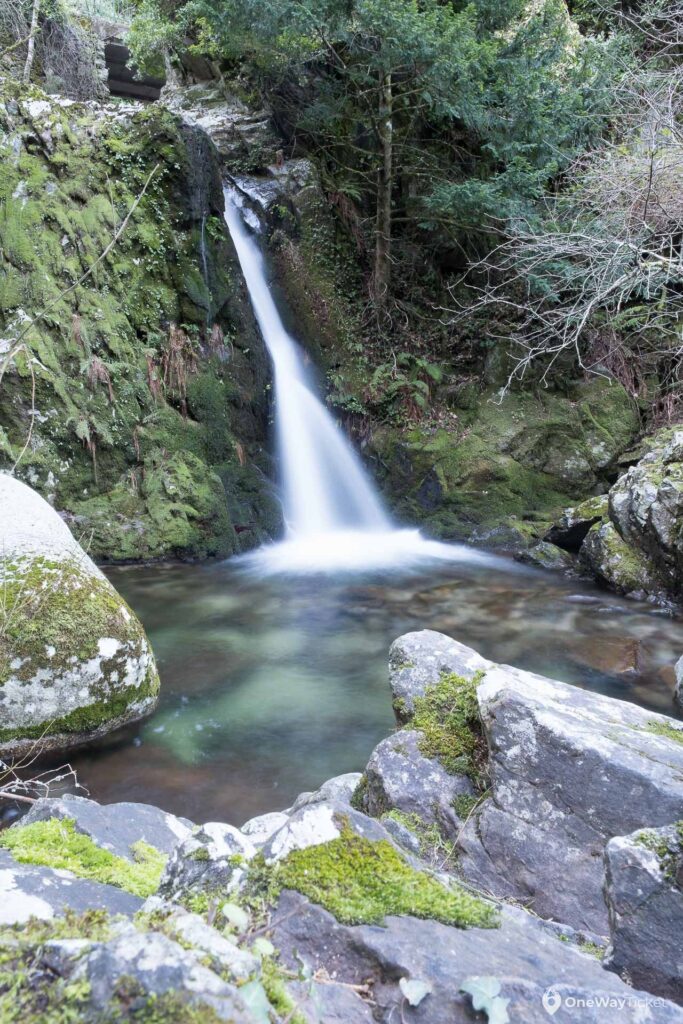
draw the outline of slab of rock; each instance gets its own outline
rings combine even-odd
[[[22,924],[33,917],[43,920],[49,920],[70,910],[80,914],[90,909],[107,911],[111,914],[134,915],[142,905],[141,899],[116,887],[77,877],[68,871],[16,862],[7,850],[0,850],[0,925]]]
[[[469,678],[492,664],[473,650],[443,634],[430,630],[422,630],[405,634],[392,643],[389,656],[389,678],[395,712],[398,721],[404,723],[408,721],[414,709],[414,698],[423,696],[427,687],[438,684],[443,674],[455,674]]]
[[[73,537],[58,513],[36,491],[4,472],[0,476],[0,532],[3,538],[0,556],[0,583],[7,603],[17,602],[21,613],[8,616],[0,647],[0,756],[23,754],[33,748],[39,736],[42,750],[67,748],[100,736],[149,712],[157,701],[159,681],[154,658],[140,622]]]
[[[603,935],[608,933],[607,913],[602,892],[604,846],[612,836],[639,828],[662,825],[683,816],[683,744],[666,733],[683,725],[627,704],[503,665],[488,670],[477,692],[482,721],[490,752],[491,796],[471,818],[462,835],[460,869],[470,882],[500,896],[511,896],[530,903],[536,913]]]
[[[294,850],[299,850],[329,842],[340,837],[344,827],[371,841],[389,840],[388,834],[379,822],[345,804],[329,802],[323,802],[305,806],[291,815],[286,822],[268,841],[262,848],[261,852],[267,864],[273,864],[281,860]]]
[[[283,892],[273,918],[273,939],[287,966],[299,971],[302,960],[313,973],[319,970],[333,983],[315,985],[315,999],[322,1019],[353,1024],[365,1024],[373,1019],[384,1024],[403,1019],[428,1024],[458,1024],[475,1020],[469,996],[459,991],[464,981],[484,974],[500,980],[500,997],[509,1000],[508,1019],[529,1024],[546,1024],[550,1017],[543,1003],[558,997],[565,1009],[555,1018],[560,1021],[580,1020],[582,1024],[642,1024],[645,1020],[665,1024],[683,1021],[683,1010],[665,1000],[649,1014],[646,1005],[647,995],[624,984],[619,977],[604,970],[598,960],[567,943],[559,941],[543,923],[520,910],[503,908],[500,929],[457,929],[434,921],[403,917],[387,917],[385,927],[341,925],[331,914],[295,893]],[[399,984],[401,979],[425,981],[430,991],[414,1010],[406,1005]],[[348,985],[356,986],[374,1000],[374,1014],[357,990],[350,999]],[[337,1004],[340,989],[346,994],[342,1017]]]
[[[71,794],[67,794],[58,798],[46,798],[38,800],[15,827],[22,827],[37,821],[45,821],[54,818],[73,820],[76,831],[88,836],[95,844],[129,861],[134,861],[133,844],[143,841],[163,853],[170,854],[177,844],[190,836],[193,824],[151,805],[128,802],[101,805],[95,801]]]
[[[227,899],[228,893],[238,888],[245,875],[245,865],[256,853],[256,847],[249,838],[233,826],[221,823],[206,823],[183,842],[175,847],[163,872],[158,891],[161,896],[168,899],[176,899],[189,894],[224,895]]]
[[[143,1002],[152,997],[174,994],[191,1004],[210,1007],[221,1020],[250,1024],[254,1019],[235,987],[224,981],[214,972],[202,964],[196,953],[186,949],[166,936],[156,932],[142,933],[131,929],[108,942],[96,944],[86,956],[81,955],[71,977],[73,981],[87,981],[90,986],[90,1003],[94,1011],[110,1011],[120,989],[122,979],[135,983],[135,997]]]
[[[558,571],[573,572],[576,568],[576,562],[572,555],[555,544],[547,541],[542,541],[515,556],[518,561],[541,568]]]
[[[378,817],[389,810],[397,810],[407,814],[416,815],[425,823],[438,825],[443,835],[456,837],[462,826],[462,821],[453,804],[460,797],[474,797],[474,787],[467,776],[450,774],[438,760],[427,758],[419,751],[421,732],[405,728],[381,742],[374,750],[365,771],[365,782],[361,789],[361,806],[368,814]]]
[[[635,985],[667,998],[683,1003],[683,823],[662,828],[643,830],[627,836],[613,837],[605,848],[605,897],[609,912],[611,943],[604,964],[628,979]]]
[[[241,826],[240,830],[257,847],[262,845],[281,827],[288,822],[288,814],[284,812],[270,812],[250,819]]]

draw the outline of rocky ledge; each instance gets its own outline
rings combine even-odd
[[[142,804],[104,806],[72,796],[39,801],[22,821],[0,835],[0,1015],[20,1007],[23,1020],[63,1021],[66,1006],[74,1019],[194,1022],[421,1022],[510,1021],[655,1022],[683,1021],[683,974],[679,952],[683,910],[683,723],[535,675],[489,662],[470,649],[438,633],[423,631],[396,640],[390,654],[390,681],[399,729],[375,749],[364,773],[341,776],[302,796],[290,808],[235,825],[212,822],[198,826]]]

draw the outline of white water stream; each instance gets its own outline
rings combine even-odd
[[[286,536],[283,541],[262,547],[248,558],[265,571],[323,571],[333,569],[353,570],[404,567],[431,559],[493,561],[491,557],[462,546],[444,544],[421,537],[420,531],[394,528],[356,453],[316,393],[298,346],[284,326],[272,294],[259,244],[247,223],[243,199],[235,189],[225,187],[225,219],[238,256],[254,312],[274,367],[276,424]]]

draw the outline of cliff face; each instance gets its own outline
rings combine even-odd
[[[1,176],[0,181],[0,328],[3,376],[0,415],[0,456],[2,468],[12,467],[62,511],[94,557],[109,560],[226,555],[254,545],[279,529],[279,515],[268,476],[271,466],[264,446],[268,420],[269,366],[244,290],[237,260],[222,218],[223,200],[216,155],[206,136],[160,106],[134,107],[115,102],[78,104],[4,83],[0,117]]]

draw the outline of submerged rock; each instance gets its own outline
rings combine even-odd
[[[39,739],[41,749],[67,748],[102,735],[149,712],[157,701],[159,680],[154,658],[141,623],[76,541],[55,510],[31,488],[7,474],[0,474],[0,518],[4,543],[0,558],[0,580],[4,593],[4,619],[0,645],[0,753],[6,755],[34,749]]]
[[[541,541],[516,556],[519,561],[549,570],[559,570],[571,573],[576,569],[576,563],[572,555],[555,544],[547,541]]]
[[[683,952],[680,945],[683,932],[683,820],[676,825],[640,831],[611,839],[605,848],[605,896],[609,913],[611,943],[604,965],[627,978],[635,985],[678,1002],[683,1002]]]

